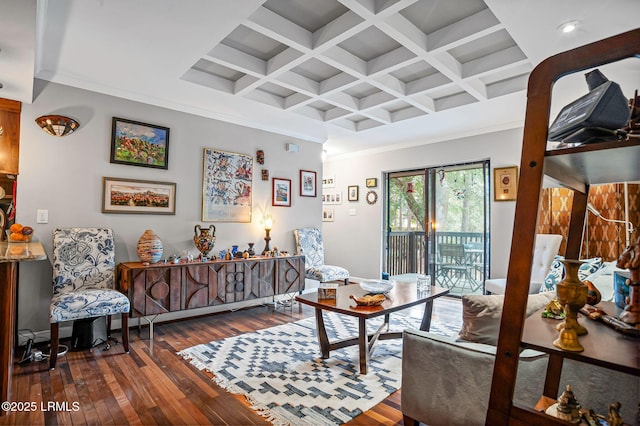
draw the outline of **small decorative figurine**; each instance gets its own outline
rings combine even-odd
[[[572,422],[575,422],[579,420],[581,416],[579,411],[580,407],[573,393],[570,385],[567,385],[565,391],[559,396],[558,401],[557,412],[556,417],[560,419]]]
[[[609,426],[622,426],[624,422],[619,412],[621,405],[619,402],[615,402],[609,405],[609,414],[607,418],[607,423],[608,421]]]
[[[249,247],[247,251],[250,257],[255,255],[254,247],[253,249],[255,243],[251,242],[249,243],[248,244]]]
[[[619,268],[625,268],[629,270],[631,274],[631,279],[626,281],[629,288],[629,294],[628,301],[623,312],[619,315],[619,319],[624,322],[630,324],[636,324],[640,323],[640,236],[637,241],[626,248],[617,261],[616,266]]]

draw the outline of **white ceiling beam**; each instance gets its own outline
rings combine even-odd
[[[327,110],[324,115],[324,121],[333,121],[351,114],[351,112],[337,107]]]
[[[250,75],[246,75],[235,81],[234,86],[233,93],[237,95],[243,95],[249,91],[254,89],[260,84],[261,80],[257,78]]]
[[[488,8],[434,32],[428,35],[428,50],[434,52],[451,49],[481,38],[498,31],[504,28],[504,27]]]
[[[503,67],[512,67],[519,66],[523,63],[528,63],[530,62],[518,46],[513,46],[508,48],[462,64],[462,74],[463,78],[480,75],[489,72],[494,72],[501,69]]]
[[[405,98],[405,101],[424,112],[429,113],[436,113],[436,106],[435,102],[433,98],[424,94],[420,94],[418,95]]]
[[[444,97],[436,100],[435,102],[437,111],[440,111],[453,108],[471,104],[479,101],[465,92],[464,92],[453,95]]]
[[[350,111],[357,112],[359,109],[359,100],[356,98],[343,92],[338,92],[326,97],[326,101],[331,103],[335,105]]]
[[[358,83],[357,79],[353,76],[349,74],[343,72],[320,82],[320,87],[319,92],[324,95],[333,91],[340,90],[346,88],[350,85],[353,85]]]
[[[283,108],[286,110],[298,107],[305,103],[311,102],[313,99],[309,98],[309,97],[299,93],[295,93],[286,97],[284,100],[284,104]]]
[[[253,90],[243,95],[247,98],[269,105],[276,107],[280,109],[284,109],[284,98],[280,96],[258,89],[259,90]]]
[[[391,114],[386,110],[379,108],[381,109],[374,109],[366,111],[361,112],[361,114],[380,123],[385,124],[392,124]]]
[[[218,64],[232,68],[243,72],[247,74],[258,76],[264,76],[266,73],[267,66],[265,61],[261,59],[243,52],[239,50],[223,44],[218,44],[203,58],[209,60],[210,60]]]
[[[234,82],[228,79],[193,69],[189,69],[181,78],[186,81],[230,94],[234,93]]]
[[[394,122],[402,121],[408,119],[417,117],[427,114],[423,111],[416,108],[408,107],[410,108],[405,108],[391,113],[391,121]]]
[[[246,26],[258,32],[284,44],[303,51],[308,51],[313,48],[312,39],[312,33],[283,17],[261,6],[253,13],[245,23]]]
[[[383,91],[381,91],[373,94],[360,99],[359,104],[359,110],[364,110],[375,107],[378,107],[383,104],[396,100],[396,98],[390,94]]]
[[[306,61],[308,57],[297,50],[292,48],[287,48],[267,61],[267,75],[272,76],[275,74],[285,72]]]
[[[416,61],[417,59],[416,55],[404,47],[401,46],[393,50],[377,57],[367,62],[368,73],[369,77],[383,72],[388,73],[405,66]]]
[[[315,31],[312,35],[312,45],[314,49],[323,48],[327,48],[338,44],[360,32],[371,24],[364,22],[364,19],[351,11],[349,11]]]
[[[334,46],[326,51],[323,56],[331,62],[329,64],[339,69],[347,68],[351,70],[361,77],[365,77],[367,70],[367,63],[361,59],[353,55],[344,49],[338,46]]]
[[[503,80],[487,85],[487,98],[490,99],[521,91],[525,91],[527,89],[528,79],[529,76],[526,74],[515,76],[515,77]]]
[[[307,105],[302,105],[304,106],[296,107],[295,112],[313,119],[321,121],[325,121],[324,118],[324,112],[322,111]]]
[[[301,92],[308,96],[315,96],[319,95],[319,83],[313,80],[296,73],[292,72],[288,72],[283,74],[278,77],[278,81],[283,85],[288,88],[295,91]]]
[[[439,87],[437,88],[447,85],[454,85],[450,79],[440,73],[436,73],[412,81],[407,83],[406,84],[406,91],[407,95],[412,95],[427,91],[434,88]]]
[[[396,96],[401,97],[406,96],[406,87],[404,83],[399,79],[391,75],[387,74],[381,74],[373,79],[381,86],[376,86],[378,87],[384,86],[386,91]]]
[[[384,124],[373,119],[368,118],[357,122],[356,125],[356,131],[362,131],[377,127]]]

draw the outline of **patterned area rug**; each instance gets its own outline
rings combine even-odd
[[[370,360],[368,375],[359,375],[359,359],[357,346],[331,351],[329,359],[323,360],[320,356],[315,327],[315,317],[310,317],[299,321],[200,345],[183,350],[177,353],[200,370],[205,370],[214,374],[214,380],[229,392],[245,395],[254,410],[276,425],[332,425],[346,422],[374,406],[400,387],[401,379],[401,359],[402,339],[379,341]],[[325,323],[330,340],[339,339],[357,335],[357,319],[328,312],[325,316]],[[391,315],[391,331],[419,327],[420,319],[396,313]],[[431,332],[452,336],[458,332],[458,325],[450,327],[434,320],[431,324]],[[372,333],[381,323],[382,317],[367,321]]]

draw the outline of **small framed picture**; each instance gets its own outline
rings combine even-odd
[[[518,166],[509,166],[511,167],[494,168],[494,201],[515,201],[517,196],[518,176]]]
[[[359,186],[357,185],[351,185],[353,186],[348,186],[348,201],[358,201],[359,197]]]
[[[176,183],[151,181],[132,179],[126,179],[111,177],[103,177],[102,213],[109,213],[142,214],[160,214],[175,215]]]
[[[372,188],[377,187],[377,178],[367,178],[366,181],[366,187],[368,188]]]
[[[121,118],[113,117],[112,124],[111,153],[110,162],[113,163],[163,169],[168,169],[168,157],[170,129],[166,127],[138,122]]]
[[[323,177],[322,184],[323,188],[331,188],[335,187],[335,180],[334,176],[325,176],[327,177]]]
[[[280,206],[291,207],[291,180],[283,178],[272,178],[272,206]]]
[[[327,192],[323,192],[322,199],[323,204],[342,204],[342,193],[338,191],[325,191]]]
[[[333,222],[334,220],[334,209],[323,209],[322,214],[322,221],[325,222]]]
[[[316,173],[315,171],[300,170],[300,196],[311,197],[317,197]]]

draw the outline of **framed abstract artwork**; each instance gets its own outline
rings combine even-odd
[[[113,117],[112,124],[111,153],[110,162],[113,163],[163,169],[168,169],[168,157],[170,129],[166,127],[138,122],[121,118]]]
[[[202,214],[202,221],[251,222],[252,198],[252,183],[253,157],[250,155],[223,151],[205,147],[203,158]]]
[[[109,213],[140,214],[160,214],[175,215],[176,201],[176,183],[129,179],[110,177],[103,177],[102,213]]]
[[[272,206],[280,206],[291,207],[291,180],[282,178],[272,178]]]

